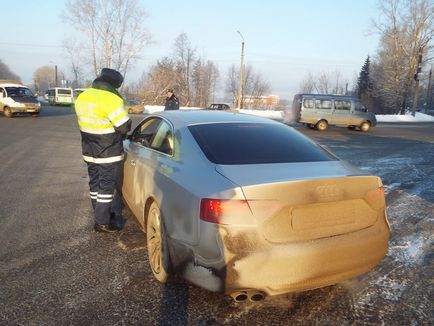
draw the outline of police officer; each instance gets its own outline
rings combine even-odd
[[[179,110],[179,101],[177,97],[176,97],[172,88],[168,88],[166,92],[165,111],[170,110]]]
[[[94,80],[91,88],[87,89],[79,95],[75,103],[75,109],[81,134],[83,159],[87,163],[89,179],[90,195],[95,217],[94,231],[99,232],[115,232],[121,230],[123,226],[121,193],[123,178],[123,140],[131,127],[131,120],[124,108],[124,102],[117,90],[123,82],[123,77],[120,72],[107,68],[103,68],[99,77]]]

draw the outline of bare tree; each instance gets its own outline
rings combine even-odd
[[[253,68],[251,65],[247,65],[244,72],[244,80],[243,91],[244,89],[242,100],[244,102],[246,101],[253,104],[252,106],[257,106],[261,101],[256,100],[263,96],[270,91],[270,87],[268,83],[263,78],[261,74],[255,73]],[[226,86],[226,94],[233,100],[233,105],[235,105],[237,99],[239,87],[239,70],[233,64],[229,69],[227,77]]]
[[[143,99],[146,103],[153,104],[163,104],[165,97],[165,90],[169,87],[173,87],[178,74],[176,67],[176,64],[173,59],[166,57],[157,62],[157,64],[151,67],[149,73],[145,74],[142,78],[139,83],[140,94]]]
[[[181,33],[176,39],[174,45],[174,59],[177,64],[177,68],[179,75],[177,79],[177,92],[178,96],[182,102],[186,105],[190,105],[191,99],[191,82],[190,77],[195,55],[195,51],[192,47],[190,41],[185,33]]]
[[[146,14],[138,0],[68,0],[66,5],[69,10],[65,10],[65,16],[73,25],[84,39],[84,47],[88,54],[94,75],[97,76],[101,68],[108,67],[118,70],[125,76],[133,63],[139,56],[139,54],[150,41],[150,35],[144,25]]]
[[[316,88],[316,83],[314,79],[313,75],[310,71],[309,73],[306,77],[301,83],[299,92],[302,93],[313,93]]]
[[[83,86],[84,78],[84,70],[83,61],[84,63],[83,54],[83,45],[79,43],[74,39],[71,38],[64,41],[63,46],[67,54],[70,59],[71,67],[71,71],[73,75],[72,87],[74,88]]]
[[[207,107],[210,102],[215,94],[218,76],[220,75],[218,69],[212,61],[208,61],[204,64],[202,59],[197,59],[194,64],[192,73],[193,95],[193,102],[195,106],[200,107]]]
[[[378,52],[377,60],[380,71],[375,75],[377,84],[386,106],[394,107],[397,112],[404,113],[407,107],[413,83],[413,78],[416,73],[419,53],[422,53],[425,58],[425,62],[431,61],[433,52],[434,18],[434,3],[430,0],[382,0],[380,3],[380,8],[382,15],[382,19],[373,23],[375,27],[382,37],[380,50]]]
[[[346,92],[347,84],[348,84],[347,80],[343,78],[341,73],[339,70],[335,70],[333,74],[322,72],[316,79],[310,71],[300,85],[300,93],[310,93],[327,94],[344,95]]]
[[[56,85],[56,72],[53,66],[49,66],[48,65],[37,68],[33,75],[33,78],[37,87],[37,91],[42,92],[46,91],[48,88],[57,86]],[[60,75],[64,75],[63,71],[58,71],[57,74]]]
[[[328,75],[324,72],[322,72],[319,77],[316,83],[316,87],[317,93],[324,94],[329,94],[330,88],[330,79]]]

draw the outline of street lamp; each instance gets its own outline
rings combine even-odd
[[[241,49],[241,53],[240,72],[240,85],[239,90],[238,103],[237,107],[238,109],[242,109],[243,107],[243,103],[242,99],[243,95],[244,76],[244,66],[243,62],[244,56],[244,39],[241,33],[237,29],[237,32],[240,36],[242,40]]]

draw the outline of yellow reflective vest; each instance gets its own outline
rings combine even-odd
[[[75,109],[82,138],[82,142],[83,158],[86,162],[100,164],[117,162],[123,159],[123,148],[122,143],[124,134],[128,131],[131,124],[130,118],[124,108],[124,103],[123,99],[114,93],[103,89],[89,88],[80,94],[75,102]]]

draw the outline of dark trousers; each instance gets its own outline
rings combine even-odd
[[[124,161],[118,161],[118,162],[102,164],[87,163],[89,179],[90,196],[95,216],[95,224],[111,224],[115,226],[122,227],[123,223],[122,211],[123,207],[122,198],[123,170]]]

